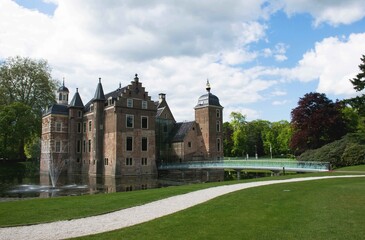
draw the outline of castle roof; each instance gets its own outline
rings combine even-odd
[[[105,97],[103,89],[101,82],[101,78],[99,78],[99,83],[98,83],[96,91],[93,99],[94,101],[97,100],[105,100]]]
[[[68,106],[66,105],[56,104],[51,105],[44,113],[44,116],[49,114],[53,114],[68,115]]]
[[[210,84],[208,79],[206,87],[207,93],[199,97],[197,105],[194,107],[197,108],[208,106],[214,106],[223,107],[220,105],[219,98],[210,92],[211,89]]]
[[[62,85],[58,90],[58,92],[65,92],[69,93],[69,89],[66,87],[65,86],[64,81],[63,79],[63,84]]]
[[[173,128],[172,131],[172,137],[171,141],[174,142],[182,142],[189,131],[195,123],[194,121],[189,121],[191,122],[184,122],[176,123]]]
[[[84,108],[84,106],[80,96],[78,92],[78,89],[76,89],[76,92],[72,99],[70,103],[70,107],[77,107]]]

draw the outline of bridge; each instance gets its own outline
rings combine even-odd
[[[232,160],[210,161],[196,161],[177,163],[161,163],[158,167],[159,170],[177,170],[200,169],[231,169],[235,170],[239,175],[241,170],[269,170],[275,172],[285,171],[296,172],[325,172],[330,170],[330,164],[327,162],[304,161],[286,160],[273,160],[269,159],[251,160],[241,159],[239,160]]]

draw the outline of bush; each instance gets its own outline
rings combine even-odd
[[[300,161],[312,161],[329,162],[332,166],[334,168],[363,164],[365,163],[365,137],[361,134],[348,134],[341,139],[328,144],[320,148],[312,150],[309,150],[305,152],[297,158]]]

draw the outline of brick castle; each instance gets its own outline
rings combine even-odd
[[[49,107],[44,113],[42,120],[41,155],[40,168],[41,172],[49,172],[51,161],[61,161],[63,171],[92,175],[119,176],[157,175],[157,165],[163,163],[176,163],[192,161],[207,161],[223,159],[223,144],[222,123],[223,108],[220,104],[218,98],[210,92],[211,89],[208,80],[205,94],[199,97],[195,110],[195,121],[185,122],[176,122],[166,100],[166,94],[160,93],[158,101],[153,101],[143,86],[137,75],[130,84],[124,87],[119,86],[115,91],[105,94],[100,78],[94,96],[85,106],[77,90],[71,101],[69,102],[69,91],[64,84],[57,91],[57,103]]]

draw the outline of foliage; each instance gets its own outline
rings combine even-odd
[[[57,82],[51,78],[51,70],[46,60],[38,60],[16,56],[9,58],[0,64],[0,109],[1,113],[0,142],[0,157],[11,158],[16,158],[25,159],[24,148],[26,144],[28,150],[38,145],[36,139],[40,137],[41,125],[41,117],[42,109],[55,101],[54,91],[56,90]],[[36,151],[32,151],[31,155],[29,150],[28,152],[32,157],[36,157]]]
[[[240,113],[236,112],[232,112],[230,115],[232,119],[230,123],[224,123],[224,130],[225,137],[224,144],[224,156],[229,157],[245,157],[247,153],[250,156],[255,156],[256,153],[259,156],[270,156],[268,155],[278,156],[287,155],[289,152],[289,143],[291,136],[291,127],[289,122],[285,121],[273,122],[273,123],[263,120],[255,120],[250,122],[246,121],[246,117]]]
[[[351,79],[350,80],[350,81],[353,85],[354,89],[358,92],[359,92],[365,89],[365,55],[362,55],[361,62],[361,64],[359,66],[360,71],[356,76],[355,78]],[[365,116],[365,94],[360,95],[362,96],[358,96],[349,100],[349,103],[355,108],[356,108],[361,115]]]
[[[20,102],[30,107],[33,111],[39,112],[43,108],[49,105],[55,101],[54,91],[56,90],[57,82],[51,78],[51,70],[46,60],[36,60],[25,57],[25,58],[17,56],[15,57],[6,59],[0,66],[0,94],[3,99],[3,105],[8,105],[14,102]]]
[[[320,148],[313,150],[309,150],[305,152],[297,158],[300,161],[313,161],[330,162],[333,168],[363,164],[365,163],[365,140],[363,134],[348,134],[340,140],[335,141]]]
[[[347,125],[345,120],[342,116],[341,110],[343,106],[339,102],[334,103],[323,94],[310,92],[312,93],[305,94],[303,98],[300,98],[297,107],[292,110],[291,115],[291,122],[293,129],[293,135],[290,144],[291,149],[297,154],[300,154],[309,149],[315,149],[340,138],[347,133]]]
[[[36,136],[40,129],[40,118],[32,111],[30,107],[22,103],[16,102],[5,106],[0,106],[0,156],[5,157],[11,159],[25,159],[24,152],[24,145],[29,142],[33,141],[35,134]]]

